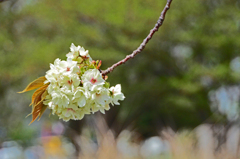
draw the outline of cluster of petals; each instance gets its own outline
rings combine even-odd
[[[79,120],[83,118],[85,114],[93,113],[99,111],[105,114],[105,110],[109,110],[109,104],[115,105],[119,105],[119,100],[124,100],[125,97],[121,91],[121,86],[122,85],[118,84],[114,87],[109,87],[108,83],[103,79],[102,75],[95,65],[87,50],[80,46],[75,46],[73,43],[70,48],[70,52],[66,55],[67,57],[67,61],[56,59],[53,64],[50,64],[50,70],[47,71],[45,76],[47,80],[44,82],[49,84],[47,90],[48,94],[44,100],[44,104],[48,106],[52,111],[53,114],[57,114],[61,120],[67,121],[71,119],[75,120]]]

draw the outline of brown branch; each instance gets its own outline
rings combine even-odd
[[[143,41],[137,49],[132,52],[132,54],[128,55],[122,60],[114,64],[110,67],[105,70],[102,71],[102,75],[104,76],[113,71],[113,69],[114,69],[118,66],[123,64],[129,60],[129,59],[133,58],[144,49],[146,45],[152,37],[155,32],[158,31],[159,27],[162,25],[165,18],[165,16],[167,12],[167,11],[170,7],[172,0],[167,0],[167,3],[164,8],[158,20],[153,29],[151,29],[149,34],[148,35]]]

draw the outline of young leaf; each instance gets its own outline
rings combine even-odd
[[[40,119],[47,107],[47,105],[43,105],[41,110],[39,114],[39,117],[38,122]]]
[[[36,97],[33,102],[33,108],[32,112],[33,112],[35,107],[44,100],[47,94],[46,92],[45,94],[46,90],[47,89],[43,89],[43,90],[40,91],[42,92],[38,92],[40,93],[36,95]]]
[[[41,76],[43,77],[40,77],[29,84],[23,91],[17,93],[22,93],[35,89],[40,87],[44,85],[44,81],[46,80],[45,76]]]
[[[47,92],[46,94],[46,89],[42,89],[44,90],[40,90],[42,91],[38,94],[37,95],[33,103],[33,109],[31,115],[32,113],[32,122],[31,120],[30,124],[36,120],[39,115],[39,120],[40,118],[45,110],[46,110],[47,106],[43,104],[43,100],[46,98]]]
[[[95,68],[98,69],[99,69],[102,63],[102,61],[100,60],[97,67]]]
[[[45,85],[41,87],[34,92],[32,96],[32,101],[30,105],[30,107],[33,103],[37,95],[43,91],[45,91],[47,89],[48,85]]]
[[[108,76],[106,74],[104,77],[104,80],[107,80],[108,78]]]
[[[44,105],[43,102],[38,103],[36,106],[35,105],[32,113],[32,120],[29,125],[35,121],[40,114],[42,109]]]

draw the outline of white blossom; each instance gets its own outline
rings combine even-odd
[[[47,71],[45,76],[46,78],[45,84],[48,84],[47,93],[48,93],[43,102],[43,104],[48,106],[49,109],[51,109],[53,114],[57,114],[61,120],[67,121],[71,119],[76,120],[80,120],[87,114],[93,113],[99,111],[105,114],[105,110],[109,110],[110,108],[109,103],[119,105],[119,100],[124,100],[125,97],[121,91],[121,86],[122,85],[118,84],[114,87],[108,88],[108,85],[104,84],[107,82],[102,78],[102,75],[99,70],[95,68],[96,66],[91,62],[92,60],[87,50],[80,46],[75,46],[73,43],[70,48],[70,52],[66,55],[67,57],[67,61],[61,60],[57,58],[52,65],[50,63],[50,70]],[[84,61],[79,62],[78,60],[79,58]]]
[[[83,88],[79,87],[78,87],[75,92],[74,95],[73,99],[72,100],[77,103],[78,106],[81,107],[85,106],[86,102],[85,90]]]
[[[58,92],[53,92],[51,93],[52,97],[52,99],[53,103],[59,106],[60,107],[67,108],[70,101],[70,100],[67,95],[63,93],[60,91]]]
[[[65,56],[68,58],[72,59],[76,59],[80,54],[79,53],[79,49],[82,47],[78,46],[77,47],[72,43],[70,47],[70,51],[72,52],[70,52]]]
[[[80,79],[78,75],[76,74],[71,74],[68,76],[62,76],[60,77],[61,81],[59,81],[60,86],[65,87],[66,87],[71,90],[73,90],[78,87],[80,83]]]
[[[68,107],[67,108],[63,108],[56,106],[54,108],[52,112],[54,114],[56,114],[60,117],[58,118],[65,120],[63,121],[67,121],[71,119],[77,120],[81,120],[84,116],[84,112],[85,113],[83,110],[82,112],[80,108],[79,110],[77,105],[73,103],[69,103]]]
[[[61,61],[60,59],[56,59],[54,62],[54,64],[50,64],[50,70],[46,72],[46,74],[45,76],[47,80],[46,79],[45,83],[49,83],[48,82],[52,84],[55,83],[61,83],[64,78],[67,77],[74,76],[76,77],[78,72],[80,71],[79,67],[77,66],[77,62],[75,61],[71,61],[71,59],[68,59],[68,61]],[[78,79],[80,78],[78,77],[77,77]]]
[[[50,64],[50,70],[47,71],[45,76],[47,80],[46,79],[45,83],[52,83],[50,84],[54,83],[57,83],[60,72],[59,71],[58,66],[61,60],[57,58],[54,62],[54,66],[53,64]]]
[[[105,105],[110,103],[109,101],[110,99],[109,94],[109,90],[105,89],[107,88],[102,87],[98,87],[98,89],[92,93],[92,100],[95,101],[96,105],[105,106]]]
[[[102,77],[101,73],[96,69],[89,69],[89,70],[85,72],[82,76],[83,86],[87,88],[92,91],[98,86],[104,85],[105,81]]]
[[[89,54],[88,51],[89,50],[86,50],[82,47],[81,46],[77,46],[77,48],[72,42],[70,49],[71,52],[70,52],[66,55],[68,59],[69,58],[74,60],[78,60],[76,59],[80,56],[84,58],[88,58],[91,62],[92,60],[92,59]]]
[[[125,97],[121,91],[121,86],[122,85],[118,84],[114,87],[111,87],[110,90],[112,93],[112,103],[117,104],[115,105],[119,105],[121,104],[117,101],[120,100],[124,100]]]
[[[92,107],[91,108],[93,113],[99,111],[104,114],[105,114],[105,110],[109,110],[110,108],[109,103],[107,103],[103,106],[97,105],[92,105]]]
[[[68,75],[74,73],[78,73],[80,69],[79,68],[77,65],[77,61],[72,61],[72,59],[68,58],[67,61],[61,61],[59,64],[59,71],[64,74]]]

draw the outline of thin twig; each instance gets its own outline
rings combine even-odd
[[[114,64],[110,67],[105,70],[102,71],[102,75],[104,76],[113,71],[113,69],[114,69],[118,66],[123,64],[129,60],[129,59],[133,58],[144,49],[146,45],[152,37],[155,32],[158,31],[159,27],[162,25],[165,18],[165,15],[167,11],[170,7],[172,0],[167,0],[167,3],[164,8],[158,20],[153,29],[151,29],[149,34],[148,35],[143,41],[137,49],[132,52],[132,54],[128,55],[122,60]]]

